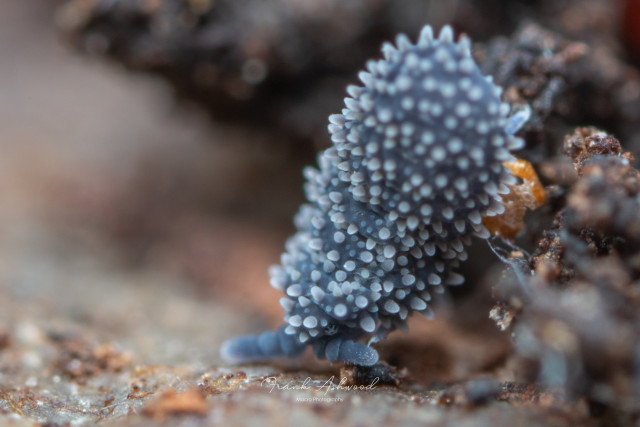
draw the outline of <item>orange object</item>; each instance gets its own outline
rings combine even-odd
[[[511,192],[503,197],[503,203],[506,211],[503,214],[491,217],[485,217],[482,224],[489,230],[492,235],[500,236],[509,239],[514,239],[519,232],[524,228],[524,223],[523,218],[527,209],[534,209],[543,204],[546,200],[546,193],[533,167],[528,161],[518,159],[514,162],[510,163],[505,163],[504,166],[509,169],[514,176],[521,179],[522,183],[516,184],[510,187]]]

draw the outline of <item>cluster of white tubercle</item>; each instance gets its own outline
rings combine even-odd
[[[382,49],[385,58],[367,62],[367,70],[358,74],[364,86],[348,86],[343,113],[329,116],[332,146],[319,155],[319,169],[305,169],[308,204],[302,207],[296,218],[297,233],[289,240],[280,265],[270,270],[272,285],[287,294],[281,300],[286,322],[283,333],[313,347],[319,357],[366,365],[378,360],[375,351],[336,350],[331,342],[352,342],[371,335],[373,342],[383,339],[389,331],[405,327],[407,317],[415,310],[431,317],[429,303],[432,292],[441,293],[446,285],[460,285],[464,278],[453,271],[466,257],[465,248],[472,236],[489,237],[481,218],[503,213],[502,196],[515,181],[503,164],[511,159],[510,151],[522,147],[523,141],[507,132],[509,108],[500,98],[502,90],[480,72],[471,56],[469,39],[462,38],[455,44],[451,27],[444,27],[437,40],[427,25],[414,45],[403,35],[398,36],[395,46],[385,42]]]

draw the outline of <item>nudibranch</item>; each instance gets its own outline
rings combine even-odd
[[[285,311],[284,324],[277,330],[228,340],[221,349],[222,358],[229,363],[244,363],[280,357],[297,357],[310,345],[318,358],[364,366],[378,363],[378,354],[370,345],[383,339],[391,330],[406,329],[407,316],[416,311],[430,318],[433,314],[429,306],[432,293],[442,293],[446,286],[463,284],[463,277],[453,270],[466,258],[465,248],[473,234],[485,239],[490,235],[482,223],[484,217],[503,213],[502,196],[516,180],[503,164],[512,159],[511,151],[523,147],[523,141],[513,135],[524,119],[521,113],[509,118],[510,107],[501,101],[502,89],[482,74],[471,56],[469,39],[462,37],[456,44],[451,27],[445,26],[436,39],[430,26],[425,26],[415,45],[402,33],[394,45],[386,43],[382,46],[383,59],[369,61],[359,76],[363,86],[349,85],[343,113],[329,116],[332,146],[319,155],[319,169],[307,167],[305,188],[308,201],[295,216],[296,234],[288,240],[280,265],[270,268],[271,285],[287,295],[279,301]],[[359,341],[368,338],[368,344]]]

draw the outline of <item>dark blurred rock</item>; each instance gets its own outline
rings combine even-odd
[[[290,0],[247,1],[173,0],[71,0],[60,11],[59,22],[67,40],[80,50],[93,55],[110,57],[130,69],[161,76],[171,83],[179,97],[193,100],[206,108],[215,118],[246,126],[259,126],[269,132],[280,131],[279,142],[308,157],[313,150],[309,140],[320,146],[326,145],[325,127],[327,114],[339,111],[346,84],[355,82],[355,75],[368,58],[379,56],[379,45],[401,31],[415,36],[421,26],[428,23],[437,28],[448,22],[477,41],[511,33],[518,27],[522,28],[510,40],[499,38],[491,41],[486,52],[480,49],[484,70],[496,76],[497,83],[515,86],[516,92],[506,91],[508,96],[532,102],[535,114],[532,124],[538,127],[551,110],[570,111],[573,125],[589,113],[587,121],[614,131],[636,116],[620,121],[620,114],[634,114],[626,109],[638,98],[628,80],[629,69],[618,59],[621,5],[604,0],[523,1],[489,0],[469,0],[450,2],[407,0],[392,2],[388,0],[365,0],[306,2]],[[586,53],[586,45],[566,41],[565,36],[591,44],[592,58],[574,75],[565,67]],[[579,85],[572,104],[558,95]],[[547,32],[534,25],[521,27],[524,20],[543,23],[555,33]]]
[[[59,20],[69,41],[83,51],[95,55],[112,57],[130,69],[160,75],[174,86],[178,95],[199,102],[219,120],[230,120],[243,126],[261,126],[267,129],[284,130],[290,141],[280,141],[287,144],[296,140],[323,139],[327,114],[339,108],[347,80],[353,78],[353,72],[379,49],[379,38],[371,35],[392,31],[385,22],[386,1],[382,0],[303,2],[289,0],[207,1],[158,0],[154,1],[124,1],[82,0],[69,2],[59,15]],[[297,147],[304,152],[311,147]]]

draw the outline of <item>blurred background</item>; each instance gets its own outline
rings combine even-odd
[[[640,148],[638,98],[637,70],[631,66],[640,50],[637,2],[601,0],[522,1],[504,0],[334,0],[320,2],[313,0],[95,0],[41,1],[1,0],[0,23],[0,326],[26,343],[45,337],[53,330],[88,332],[93,339],[113,338],[143,361],[218,361],[217,348],[222,339],[238,333],[262,330],[265,323],[277,325],[282,315],[277,292],[268,285],[267,267],[278,262],[286,237],[293,232],[292,217],[304,199],[301,168],[314,163],[316,153],[328,144],[326,116],[340,110],[346,84],[352,83],[368,57],[377,57],[381,42],[402,31],[414,37],[426,22],[438,28],[447,23],[473,36],[486,67],[509,78],[508,53],[490,56],[509,44],[507,38],[529,21],[590,46],[590,75],[548,69],[541,74],[562,79],[543,83],[529,95],[540,102],[532,125],[524,130],[529,147],[522,156],[536,164],[559,154],[558,139],[577,125],[599,125],[623,138],[627,147]],[[434,370],[453,378],[492,367],[506,356],[510,343],[486,318],[491,302],[487,285],[503,270],[483,245],[464,268],[476,279],[443,304],[441,319],[430,323],[418,318],[412,336],[398,337],[394,362],[412,366],[417,374]],[[478,359],[456,368],[448,355],[484,345],[485,350],[467,357]],[[442,331],[461,326],[464,339],[438,347]],[[428,361],[411,359],[411,353],[442,354]],[[549,89],[564,83],[570,96],[562,98]],[[472,337],[480,328],[488,328],[482,343]],[[542,38],[551,54],[556,41]],[[448,315],[457,320],[458,326],[446,326]]]
[[[482,70],[504,87],[506,102],[532,105],[533,117],[521,132],[528,146],[518,155],[532,163],[549,191],[549,203],[528,216],[517,244],[532,251],[565,201],[566,191],[575,181],[572,165],[561,153],[562,140],[578,126],[595,125],[619,138],[625,150],[640,153],[640,0],[159,0],[0,0],[0,416],[26,414],[44,422],[79,422],[88,407],[95,421],[106,415],[129,415],[133,397],[165,387],[190,387],[221,367],[217,349],[225,338],[277,326],[281,322],[280,293],[269,286],[268,266],[279,262],[286,238],[294,232],[292,217],[304,200],[302,171],[328,143],[326,115],[340,110],[346,89],[369,58],[377,58],[381,43],[403,32],[414,38],[425,23],[438,29],[446,23],[473,38],[473,53]],[[483,242],[474,242],[462,271],[468,281],[435,303],[436,319],[412,318],[409,333],[396,332],[378,347],[384,361],[409,370],[411,378],[428,385],[489,375],[500,381],[518,381],[518,371],[509,362],[513,347],[508,333],[501,333],[487,316],[494,302],[490,290],[507,272]],[[309,358],[296,366],[325,373],[338,369]],[[59,410],[61,403],[70,409],[66,415]],[[239,404],[239,420],[247,414]]]

